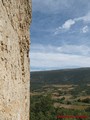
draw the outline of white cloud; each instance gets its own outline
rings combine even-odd
[[[72,19],[70,19],[66,21],[65,22],[62,26],[60,26],[57,28],[56,29],[54,33],[54,35],[56,35],[63,31],[66,32],[64,31],[70,30],[70,29],[72,26],[73,25],[77,22],[80,21],[82,21],[87,24],[88,23],[90,23],[90,12],[89,12],[84,16]],[[84,33],[88,32],[88,26],[85,26],[82,30],[83,34]]]
[[[84,15],[83,20],[86,22],[90,22],[90,12],[85,16]]]
[[[33,6],[33,11],[39,11],[44,13],[48,13],[46,12],[51,13],[57,13],[65,9],[70,7],[72,5],[73,1],[71,0],[32,0]]]
[[[89,30],[88,26],[86,26],[82,28],[82,32],[85,33],[89,32]]]
[[[31,52],[39,53],[37,52],[44,53],[49,53],[47,52],[52,53],[58,53],[71,54],[76,55],[89,56],[90,54],[90,47],[83,45],[67,45],[67,44],[60,46],[55,46],[47,45],[47,46],[39,44],[32,44],[31,47]]]
[[[69,30],[74,23],[75,25],[75,21],[71,19],[69,20],[68,20],[63,24],[62,28],[65,29]]]
[[[63,25],[56,29],[55,34],[54,32],[55,35],[62,31],[66,31],[70,29],[73,24],[74,26],[75,22],[75,21],[71,19],[70,19],[66,21],[65,22]]]
[[[80,11],[82,14],[83,10],[81,9],[86,9],[83,11],[90,10],[90,4],[89,0],[82,0],[84,1],[80,0],[75,0],[77,1],[73,0],[32,0],[32,7],[33,11],[39,11],[43,13],[60,13],[60,11],[63,12],[64,10],[68,10],[68,9],[72,10],[73,9],[74,10],[73,13],[76,14],[74,13],[78,14]],[[80,6],[80,10],[79,8]],[[78,13],[77,12],[78,9]]]
[[[90,48],[88,46],[82,45],[63,45],[65,46],[57,47],[57,48],[60,53],[71,54],[76,55],[89,56],[90,54]]]
[[[78,18],[73,19],[76,21],[78,21],[82,20],[84,22],[88,23],[89,22],[90,24],[90,13],[89,11],[86,15]]]
[[[51,69],[58,68],[56,69],[67,68],[72,68],[73,66],[75,67],[79,66],[77,67],[90,67],[90,55],[89,57],[90,52],[90,48],[86,46],[82,45],[82,46],[69,45],[65,45],[60,47],[50,46],[45,46],[40,45],[38,46],[37,44],[37,47],[34,51],[31,47],[31,54],[30,52],[31,60],[31,68],[39,68],[39,70],[42,69],[46,70],[45,69],[49,70],[47,69]],[[39,49],[38,48],[41,46],[42,49],[37,50]]]
[[[85,67],[90,67],[90,57],[89,57],[74,55],[67,54],[66,56],[66,54],[54,53],[31,53],[31,67],[33,68],[37,67],[36,68],[46,69],[59,68],[59,69],[62,68],[68,68],[66,67],[71,68],[72,66]]]

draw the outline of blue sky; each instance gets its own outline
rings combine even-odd
[[[32,0],[32,23],[30,29],[31,42],[30,55],[31,61],[30,65],[31,67],[31,71],[46,70],[58,69],[71,68],[86,67],[90,67],[90,0],[43,0]]]

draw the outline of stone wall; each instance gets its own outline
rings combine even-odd
[[[29,36],[29,28],[31,20],[31,1],[29,0],[0,0],[0,120],[29,120],[29,116],[30,96],[30,79],[29,54],[29,47],[30,43]]]

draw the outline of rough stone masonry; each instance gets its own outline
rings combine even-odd
[[[30,99],[30,80],[29,55],[29,48],[30,42],[29,28],[31,20],[31,0],[0,0],[0,120],[29,120]]]

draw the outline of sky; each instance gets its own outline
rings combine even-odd
[[[31,71],[51,70],[58,69],[76,68],[85,67],[90,67],[90,0],[32,0],[32,21],[30,29],[31,44],[30,51],[30,61]]]

